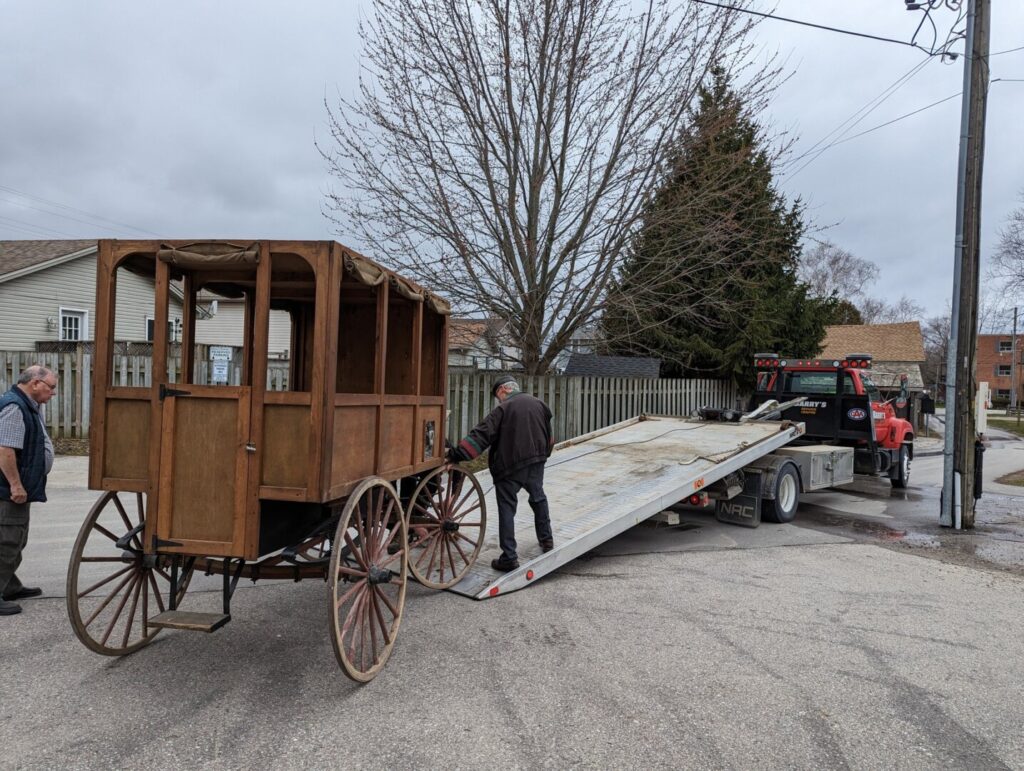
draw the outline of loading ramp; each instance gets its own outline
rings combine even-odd
[[[491,477],[486,471],[477,476],[485,490],[488,519],[486,537],[481,555],[464,579],[449,590],[474,599],[485,599],[521,589],[637,524],[796,439],[804,432],[803,423],[777,422],[724,423],[681,418],[640,416],[558,445],[547,464],[544,488],[549,501],[555,547],[550,553],[542,553],[535,537],[532,512],[522,491],[516,521],[520,568],[505,574],[490,568],[491,559],[499,555],[497,506]]]

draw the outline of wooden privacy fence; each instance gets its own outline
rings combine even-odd
[[[553,411],[553,425],[556,441],[573,438],[641,414],[654,414],[686,416],[701,406],[736,407],[737,391],[730,382],[708,379],[669,379],[590,377],[548,375],[544,376],[517,376],[521,389],[544,400]],[[489,393],[495,377],[509,372],[466,373],[451,371],[448,378],[449,437],[454,442],[466,434],[496,404]]]
[[[735,387],[728,382],[708,379],[662,379],[548,376],[518,376],[522,389],[541,398],[552,408],[556,442],[572,438],[640,414],[688,415],[701,406],[735,407],[737,395]],[[24,352],[0,352],[0,394],[16,382],[18,374],[30,364],[39,363],[55,371],[60,380],[57,393],[45,409],[46,423],[53,438],[85,438],[89,432],[92,355],[79,349],[73,352],[58,353]],[[460,372],[453,369],[448,376],[448,435],[455,441],[469,431],[495,405],[490,393],[491,383],[501,372]],[[114,386],[149,387],[152,383],[152,358],[140,355],[114,355],[112,382]],[[274,361],[268,367],[268,390],[286,390],[288,386],[288,361]],[[196,383],[210,383],[212,363],[201,359],[197,362]],[[172,357],[168,365],[170,382],[179,382],[180,362]],[[240,368],[232,363],[228,370],[228,384],[239,384]]]

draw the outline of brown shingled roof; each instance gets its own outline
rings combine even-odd
[[[827,326],[823,352],[818,357],[837,359],[855,353],[869,354],[879,361],[906,362],[918,361],[922,363],[925,359],[922,334],[919,321],[892,324],[856,325]]]
[[[97,242],[93,240],[22,240],[0,241],[0,275],[11,273],[89,248],[95,247]]]

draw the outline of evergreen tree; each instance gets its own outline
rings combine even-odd
[[[688,131],[681,137],[662,184],[648,205],[642,226],[609,294],[602,326],[608,353],[654,355],[663,359],[662,376],[727,377],[743,387],[752,383],[754,352],[775,351],[791,356],[811,356],[819,352],[825,325],[837,311],[835,298],[811,299],[796,274],[804,225],[802,203],[789,204],[774,186],[771,154],[764,133],[730,85],[725,71],[717,67],[701,92]]]

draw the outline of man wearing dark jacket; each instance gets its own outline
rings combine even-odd
[[[28,536],[30,503],[46,501],[45,491],[47,476],[52,466],[54,451],[41,416],[40,407],[51,399],[57,388],[57,374],[45,367],[33,364],[22,372],[16,385],[0,397],[0,615],[12,615],[22,611],[15,600],[42,595],[41,588],[23,586],[16,574]]]
[[[518,384],[512,376],[501,376],[492,385],[492,395],[500,402],[471,432],[449,451],[449,460],[455,463],[473,459],[490,447],[488,463],[494,485],[498,505],[499,537],[502,555],[491,563],[495,570],[509,571],[519,567],[514,523],[519,489],[525,488],[529,495],[529,503],[533,511],[537,539],[543,551],[550,551],[554,546],[547,499],[543,489],[544,466],[553,446],[551,423],[552,413],[544,402],[519,390]]]

